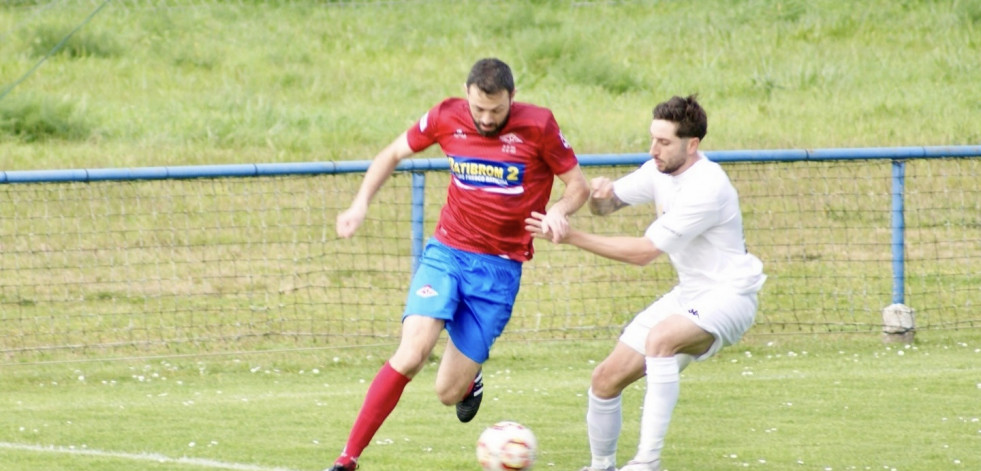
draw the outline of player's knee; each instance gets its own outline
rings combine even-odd
[[[442,391],[437,391],[437,396],[439,400],[442,404],[446,406],[450,406],[460,402],[463,394],[450,394],[446,392]]]
[[[436,394],[439,400],[444,405],[449,406],[460,402],[467,393],[468,386],[464,387],[461,387],[457,385],[441,384],[437,383],[436,388]]]
[[[596,397],[604,399],[613,398],[620,394],[621,390],[617,382],[613,376],[613,371],[604,364],[606,363],[602,363],[593,370],[590,384],[591,390]]]
[[[429,354],[423,354],[420,352],[416,352],[405,349],[399,349],[389,360],[390,365],[397,371],[411,378],[420,372],[425,364]]]
[[[650,357],[667,357],[674,356],[679,350],[678,340],[668,333],[654,329],[648,335],[645,342],[645,356]]]

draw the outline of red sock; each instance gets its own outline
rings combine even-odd
[[[386,362],[376,375],[367,392],[364,402],[357,418],[351,430],[347,443],[341,456],[337,461],[357,460],[368,445],[377,431],[396,406],[406,386],[411,379],[395,370]]]

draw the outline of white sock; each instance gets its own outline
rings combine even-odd
[[[685,370],[688,365],[693,361],[694,357],[692,355],[681,353],[675,355],[679,368],[679,373]]]
[[[647,388],[644,400],[640,436],[636,460],[646,462],[652,461],[660,458],[661,453],[673,410],[678,400],[680,389],[680,375],[678,361],[673,357],[646,357]]]
[[[622,427],[621,396],[610,399],[602,399],[595,396],[590,389],[588,393],[588,405],[586,417],[592,462],[590,466],[597,469],[605,469],[616,465],[617,442]]]

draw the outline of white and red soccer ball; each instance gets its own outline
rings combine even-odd
[[[537,447],[536,437],[530,429],[516,422],[510,421],[502,421],[490,426],[483,431],[477,442],[476,452],[477,458],[483,470],[488,471],[525,471],[531,469],[536,459]]]

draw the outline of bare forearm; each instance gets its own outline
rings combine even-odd
[[[645,237],[611,236],[597,235],[576,230],[572,230],[564,242],[609,259],[640,266],[647,265],[662,253],[650,240]]]
[[[579,167],[577,167],[559,177],[565,183],[565,187],[561,196],[549,209],[550,212],[557,211],[566,216],[571,215],[577,211],[585,204],[589,197],[589,191],[588,184]]]
[[[588,198],[588,193],[584,188],[582,192],[572,191],[570,192],[568,186],[561,198],[551,205],[550,211],[557,211],[567,216],[571,215],[581,208]]]
[[[352,205],[360,205],[367,207],[375,195],[394,171],[398,161],[394,159],[390,159],[386,157],[380,158],[376,157],[371,163],[354,198]]]
[[[375,195],[394,171],[400,160],[413,153],[408,145],[406,134],[403,133],[373,158],[352,203],[352,207],[356,205],[367,207]]]

